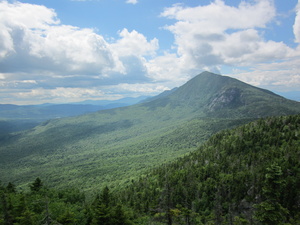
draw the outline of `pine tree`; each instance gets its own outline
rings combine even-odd
[[[30,188],[32,192],[36,192],[40,191],[40,190],[43,186],[43,184],[40,178],[39,177],[37,178],[36,179],[30,186]]]
[[[14,184],[10,182],[9,182],[6,188],[7,192],[11,193],[15,193],[16,192],[16,188]]]
[[[255,215],[256,219],[264,224],[269,225],[278,224],[282,224],[285,222],[288,211],[287,209],[283,207],[280,203],[280,193],[284,184],[282,177],[283,173],[280,166],[276,164],[274,164],[267,168],[267,172],[265,176],[265,180],[262,192],[263,201],[260,204],[256,205],[257,210]]]
[[[100,195],[95,201],[93,210],[93,214],[92,225],[108,225],[112,224],[112,219],[110,203],[110,197],[109,188],[106,186],[102,191]]]

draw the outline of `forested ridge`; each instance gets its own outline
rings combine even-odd
[[[126,202],[130,202],[130,206],[141,213],[150,214],[159,221],[169,224],[282,224],[286,223],[295,224],[300,223],[300,127],[300,115],[283,117],[262,119],[232,130],[222,131],[212,137],[197,151],[173,163],[158,168],[128,187],[120,196]]]
[[[106,187],[93,197],[88,198],[81,192],[73,187],[62,189],[47,188],[39,178],[32,182],[27,189],[21,191],[11,183],[1,185],[0,224],[191,224],[300,224],[300,115],[289,116],[273,117],[261,119],[231,130],[224,130],[211,137],[208,141],[197,150],[171,163],[165,164],[150,171],[138,179],[132,180],[125,186],[113,187]]]

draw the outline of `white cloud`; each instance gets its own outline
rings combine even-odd
[[[35,101],[41,102],[41,103],[46,101],[51,102],[58,102],[62,103],[69,102],[74,102],[79,101],[87,97],[91,99],[95,98],[99,99],[99,98],[104,96],[104,93],[102,91],[90,88],[69,88],[57,87],[59,88],[51,89],[45,89],[41,88],[33,89],[27,91],[19,92],[12,94],[15,98],[19,99],[20,103],[22,100],[31,99],[33,98],[37,100]]]
[[[120,39],[112,43],[108,43],[102,36],[96,33],[93,29],[81,28],[61,24],[54,11],[43,6],[34,5],[16,2],[11,4],[3,0],[0,4],[0,36],[0,72],[24,72],[48,75],[56,74],[65,76],[74,74],[91,75],[97,75],[105,78],[117,74],[121,76],[132,70],[131,65],[132,59],[138,60],[137,65],[132,64],[133,67],[144,64],[146,56],[154,57],[159,47],[157,38],[148,41],[145,36],[134,30],[129,32],[126,28],[119,32]]]
[[[284,53],[288,50],[287,46],[277,43],[265,42],[263,38],[255,28],[263,28],[275,17],[275,8],[271,1],[265,0],[255,2],[255,4],[251,4],[243,1],[238,7],[228,6],[221,0],[217,0],[206,6],[190,7],[184,7],[178,4],[166,9],[161,15],[170,18],[178,20],[175,24],[165,27],[175,35],[176,43],[178,47],[178,55],[184,59],[186,65],[192,68],[196,67],[213,66],[224,64],[229,64],[252,63],[257,60],[257,52],[262,48],[266,48],[270,51],[275,48],[277,53],[280,52]],[[261,59],[265,57],[267,61],[269,54],[260,56]],[[281,50],[277,51],[278,46]]]
[[[126,3],[131,4],[137,4],[138,2],[138,0],[127,0]]]
[[[155,38],[149,41],[147,39],[144,35],[134,30],[130,32],[125,28],[119,32],[120,39],[110,45],[111,48],[114,53],[122,62],[125,69],[126,76],[127,82],[130,80],[136,80],[147,79],[148,73],[146,65],[147,63],[147,58],[154,58],[158,49],[159,49],[159,44],[157,39]]]
[[[225,31],[229,29],[247,29],[255,27],[266,27],[266,24],[274,18],[275,14],[275,8],[271,1],[265,0],[256,1],[256,4],[247,3],[246,1],[242,1],[238,7],[229,6],[225,5],[225,2],[221,0],[216,0],[209,5],[194,7],[185,7],[180,4],[176,4],[169,8],[165,9],[161,16],[178,20],[179,22],[172,26],[167,27],[172,31],[177,34],[177,32],[182,33],[181,29],[189,30],[191,28],[190,24],[195,25],[193,31],[194,33],[197,29],[200,34],[201,32],[208,33],[217,33]]]
[[[10,3],[6,1],[0,1],[0,69],[1,79],[0,86],[14,93],[13,97],[17,97],[21,99],[30,98],[40,99],[44,96],[51,96],[56,99],[55,93],[60,93],[61,98],[67,98],[67,96],[63,96],[61,90],[64,90],[66,94],[74,91],[78,92],[83,99],[83,92],[75,89],[85,90],[84,87],[95,88],[98,90],[105,89],[105,85],[115,85],[121,82],[132,83],[136,83],[143,82],[148,79],[146,66],[147,58],[154,58],[159,47],[157,38],[148,41],[144,35],[134,30],[129,32],[126,28],[119,32],[119,39],[109,43],[92,29],[84,28],[61,24],[54,10],[42,6],[23,3],[18,2]],[[86,92],[93,99],[92,93]],[[14,90],[20,90],[16,94]],[[100,96],[101,92],[96,92]],[[32,92],[28,92],[31,88]]]
[[[165,52],[164,55],[155,57],[147,62],[146,65],[149,76],[153,80],[157,82],[172,82],[173,86],[181,85],[181,84],[186,81],[191,77],[189,77],[192,73],[192,71],[184,65],[184,61],[176,54],[173,53],[173,54]],[[196,74],[200,71],[195,71],[194,75],[195,74]]]
[[[293,26],[294,35],[295,37],[295,41],[296,43],[300,43],[300,1],[298,1],[298,3],[295,10],[296,10],[296,15],[295,22]]]
[[[155,38],[148,42],[145,36],[142,34],[134,30],[130,32],[125,28],[123,30],[119,32],[120,39],[115,42],[117,43],[112,44],[111,47],[117,52],[119,56],[125,56],[132,55],[140,57],[141,56],[145,56],[149,55],[154,56],[159,47],[158,40]]]
[[[270,63],[265,63],[257,64],[250,69],[252,70],[242,71],[237,71],[233,76],[245,82],[256,86],[260,86],[269,89],[279,91],[299,91],[300,81],[300,60],[299,56],[294,58],[288,59]]]
[[[128,94],[128,93],[132,94],[132,93],[137,96],[144,95],[149,95],[158,94],[166,90],[170,90],[169,89],[167,86],[155,84],[156,83],[138,83],[134,84],[122,83],[121,84],[115,85],[108,87],[108,90],[116,90],[119,92],[117,93]]]
[[[0,25],[1,29],[0,36],[1,49],[0,54],[0,61],[1,67],[10,72],[37,71],[57,71],[62,74],[79,73],[90,74],[97,74],[106,73],[110,71],[117,71],[122,72],[122,64],[114,55],[111,51],[108,44],[101,35],[96,34],[92,29],[83,29],[72,26],[62,25],[58,19],[54,11],[43,6],[27,4],[18,2],[11,4],[3,0],[0,4]]]

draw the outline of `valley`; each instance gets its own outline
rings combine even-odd
[[[128,182],[119,187],[107,186],[102,187],[92,196],[75,185],[63,188],[51,187],[51,182],[45,182],[39,178],[32,180],[26,188],[19,190],[11,181],[6,185],[0,184],[1,210],[0,223],[40,224],[42,220],[49,224],[105,224],[109,225],[122,224],[126,225],[141,224],[168,224],[173,225],[188,224],[193,225],[200,224],[253,224],[257,225],[266,224],[286,224],[295,225],[299,224],[300,180],[300,141],[299,137],[300,127],[300,115],[288,116],[269,117],[251,122],[233,129],[221,131],[211,137],[196,150],[171,162],[166,162],[160,166],[153,168],[137,178],[133,178]]]

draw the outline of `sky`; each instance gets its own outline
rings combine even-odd
[[[208,71],[232,77],[258,87],[265,88],[277,93],[292,93],[300,99],[300,0],[185,0],[181,1],[171,0],[6,0],[0,0],[0,104],[16,104],[20,105],[50,103],[67,103],[88,100],[112,100],[127,97],[152,96],[181,85],[202,72]]]

